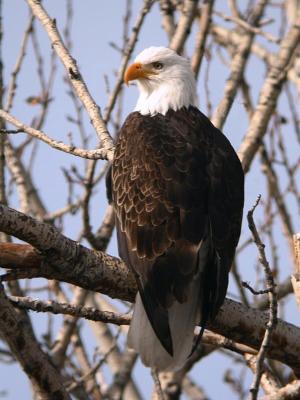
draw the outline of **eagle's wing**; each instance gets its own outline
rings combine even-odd
[[[203,324],[209,318],[214,316],[224,299],[228,282],[228,273],[239,235],[242,207],[243,175],[239,161],[231,145],[221,132],[214,128],[210,121],[194,107],[177,111],[170,111],[165,115],[143,116],[136,112],[129,115],[120,132],[116,147],[111,174],[111,184],[112,198],[116,213],[118,235],[119,253],[135,274],[143,303],[149,319],[158,338],[168,352],[173,354],[172,337],[170,332],[168,311],[174,302],[185,303],[188,297],[191,282],[197,273],[201,277],[199,281],[201,298],[192,300],[200,304]],[[202,267],[199,273],[200,258]]]

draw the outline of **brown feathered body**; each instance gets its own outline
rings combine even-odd
[[[139,352],[145,364],[162,370],[179,368],[192,351],[195,324],[204,327],[207,321],[214,318],[224,300],[228,284],[228,275],[240,234],[243,204],[244,180],[241,164],[229,141],[197,108],[190,106],[176,111],[170,110],[164,115],[142,115],[138,112],[131,113],[127,118],[118,136],[113,163],[108,179],[108,191],[115,209],[119,251],[120,255],[134,273],[139,291],[129,335],[129,344]]]

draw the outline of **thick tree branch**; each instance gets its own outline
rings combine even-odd
[[[124,300],[134,301],[136,290],[135,279],[121,260],[103,253],[90,250],[65,237],[53,226],[40,222],[0,204],[0,230],[17,237],[32,244],[42,253],[44,260],[41,264],[39,269],[35,269],[33,274],[24,268],[23,277],[43,277],[49,279],[55,279],[74,284],[78,286]],[[268,319],[268,313],[253,309],[231,300],[227,299],[215,320],[207,327],[211,330],[235,341],[254,348],[259,349]],[[273,333],[271,342],[266,355],[282,362],[293,368],[296,374],[300,374],[300,361],[298,355],[300,351],[300,329],[291,324],[278,320],[277,326]]]
[[[233,300],[226,299],[215,320],[207,326],[209,329],[235,341],[259,350],[264,334],[266,325],[269,319],[269,313],[260,311],[256,309],[245,306]],[[278,319],[277,325],[273,332],[271,342],[266,354],[267,357],[275,359],[290,366],[298,376],[300,373],[300,361],[298,356],[300,349],[300,329],[293,325]]]
[[[135,281],[132,275],[122,261],[115,257],[110,256],[102,252],[97,252],[89,249],[72,240],[68,239],[63,235],[52,225],[38,221],[26,215],[0,204],[0,231],[8,233],[20,239],[29,243],[42,253],[43,257],[41,265],[38,265],[39,269],[34,271],[31,277],[38,276],[50,279],[55,279],[67,282],[84,288],[90,290],[101,292],[110,296],[132,301],[136,291]]]

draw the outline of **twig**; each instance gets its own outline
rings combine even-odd
[[[111,348],[115,341],[112,332],[109,325],[102,323],[98,323],[90,322],[90,326],[93,332],[97,342],[103,353],[104,351],[107,352]],[[121,353],[118,346],[115,346],[114,351],[106,359],[107,362],[113,374],[117,374],[120,370],[120,366],[122,366],[123,362],[123,355],[127,356],[126,353]],[[134,381],[130,377],[129,381],[124,390],[123,396],[124,400],[141,400],[142,397]],[[98,309],[109,309],[114,312],[113,308],[106,303],[108,303],[103,296],[93,295],[88,297],[88,305],[92,305]],[[119,327],[121,332],[127,334],[128,330],[128,326],[123,325]]]
[[[55,220],[56,219],[60,218],[68,213],[75,214],[77,210],[81,207],[82,203],[82,202],[81,198],[74,203],[67,204],[64,208],[63,206],[62,208],[55,211],[51,212],[47,214],[43,217],[43,221],[47,222],[51,222]]]
[[[280,189],[278,176],[274,167],[267,152],[266,147],[263,142],[259,149],[262,160],[263,167],[263,171],[266,175],[270,186],[270,190],[273,198],[277,206],[280,217],[282,221],[283,229],[284,234],[286,238],[292,255],[293,257],[293,242],[292,244],[293,224],[292,219],[289,212],[284,200],[284,196],[282,194]]]
[[[14,306],[23,309],[28,309],[37,312],[50,312],[53,314],[60,314],[69,315],[75,317],[82,318],[93,321],[100,321],[106,323],[111,323],[117,325],[130,325],[131,316],[127,314],[117,314],[112,312],[106,311],[100,311],[95,308],[91,307],[87,307],[80,305],[73,305],[66,303],[60,303],[51,300],[45,301],[28,297],[24,297],[10,296],[9,299]]]
[[[268,123],[277,103],[277,100],[283,84],[286,79],[288,70],[296,47],[298,46],[300,39],[300,10],[299,8],[295,22],[290,29],[281,43],[279,51],[275,60],[268,74],[260,93],[258,104],[251,119],[250,125],[241,145],[239,151],[239,155],[245,172],[248,172],[253,159],[260,145],[261,141],[267,130]]]
[[[31,15],[23,36],[20,48],[20,50],[16,63],[13,70],[11,74],[11,79],[9,85],[7,94],[7,98],[5,107],[4,107],[7,112],[11,109],[16,91],[17,83],[17,78],[19,73],[26,54],[26,49],[29,37],[32,31],[33,25],[34,17]]]
[[[271,341],[272,334],[276,326],[277,322],[277,303],[275,283],[273,278],[272,271],[266,258],[264,248],[265,247],[261,240],[257,231],[253,217],[253,214],[260,200],[261,196],[258,196],[256,202],[250,211],[248,212],[247,216],[249,228],[253,236],[254,241],[258,249],[259,255],[259,260],[263,267],[265,273],[267,285],[270,306],[269,307],[269,318],[259,352],[257,356],[256,365],[256,372],[254,376],[253,382],[250,389],[250,400],[256,400],[257,398],[260,382],[263,371],[263,367],[264,359],[266,355],[269,345]]]
[[[242,19],[235,16],[234,17],[227,15],[224,13],[216,11],[213,13],[224,19],[224,21],[228,21],[236,23],[238,25],[244,29],[256,34],[256,35],[260,35],[264,37],[269,41],[273,43],[279,44],[281,40],[268,33],[257,27],[250,25],[245,21]]]
[[[122,86],[124,72],[128,62],[137,42],[139,34],[146,16],[149,12],[153,3],[153,0],[145,0],[143,5],[139,13],[130,38],[124,51],[124,55],[122,59],[114,89],[110,95],[107,105],[104,112],[104,120],[107,124],[109,120],[117,98]],[[89,205],[92,194],[93,182],[96,166],[96,161],[91,161],[87,164],[86,177],[86,189],[83,201],[83,212],[84,232],[91,244],[97,248],[97,244],[96,239],[93,234],[90,227],[89,209]]]
[[[277,284],[277,301],[281,300],[282,299],[293,292],[293,290],[290,278],[289,277],[279,284]],[[259,300],[255,303],[255,307],[256,307],[262,310],[268,308],[269,306],[268,296],[264,296],[263,298]]]
[[[76,382],[73,383],[67,387],[67,389],[70,393],[72,391],[82,383],[90,377],[94,375],[97,371],[106,361],[109,356],[115,349],[117,345],[117,340],[119,336],[120,332],[119,330],[118,332],[114,339],[114,342],[110,348],[100,360],[86,373]]]
[[[84,376],[86,374],[90,371],[92,367],[90,362],[88,356],[85,346],[80,334],[80,330],[78,326],[71,339],[74,351],[74,354],[77,360],[81,370],[80,372],[80,376]],[[96,376],[92,376],[84,382],[85,390],[94,400],[102,400],[101,390],[100,389],[100,385],[97,380]],[[71,3],[68,1],[68,5]]]
[[[129,381],[131,376],[132,371],[137,359],[137,354],[131,349],[126,349],[123,354],[122,359],[122,363],[119,370],[114,374],[113,381],[111,385],[108,389],[105,395],[108,399],[119,400],[123,399],[123,395],[125,387]]]
[[[276,392],[280,387],[277,381],[273,375],[269,368],[268,369],[265,363],[264,363],[262,367],[261,385],[266,394],[272,394]],[[257,372],[257,357],[246,353],[244,356],[247,364],[250,368],[254,374],[258,373]]]
[[[12,305],[8,300],[5,294],[2,284],[0,284],[0,327],[1,335],[9,345],[13,354],[20,363],[25,371],[40,399],[59,398],[63,400],[70,400],[70,397],[67,393],[64,388],[62,377],[50,361],[48,356],[43,352],[34,335],[27,325],[23,323],[22,317],[16,311]],[[45,381],[48,384],[45,386]]]
[[[144,20],[147,14],[149,13],[154,1],[155,0],[144,0],[143,5],[139,13],[135,24],[132,30],[132,34],[125,49],[123,59],[122,57],[121,65],[119,69],[116,83],[114,89],[110,95],[107,105],[104,112],[104,121],[108,122],[112,111],[116,101],[117,96],[120,90],[121,86],[123,82],[123,76],[127,65],[133,51],[137,42],[140,31],[143,25]]]
[[[7,204],[6,187],[6,173],[5,146],[6,136],[0,134],[0,203]],[[0,107],[2,107],[3,98],[4,92],[3,69],[4,67],[2,55],[3,37],[3,29],[2,12],[2,8],[3,4],[0,1]],[[0,232],[0,241],[8,241],[10,237]],[[0,127],[1,129],[5,128],[5,124],[3,120],[0,120]]]
[[[64,315],[63,322],[58,332],[54,341],[54,344],[51,350],[52,355],[52,359],[56,367],[60,369],[63,367],[66,359],[66,355],[67,349],[70,344],[72,335],[75,333],[76,327],[78,320],[77,316]],[[87,297],[87,291],[81,288],[77,287],[73,291],[74,295],[72,301],[73,304],[80,307],[85,301]]]
[[[30,135],[46,143],[57,150],[58,150],[77,156],[84,158],[93,159],[106,159],[107,150],[103,148],[94,150],[87,150],[75,147],[75,146],[65,144],[52,139],[42,131],[33,128],[23,123],[8,113],[3,110],[0,110],[0,117],[17,127],[19,132],[25,132]],[[17,134],[17,131],[12,132]],[[9,133],[7,130],[5,133]]]
[[[244,73],[245,67],[255,35],[252,31],[246,31],[246,32],[243,38],[240,42],[231,62],[230,73],[225,86],[223,97],[216,110],[212,120],[213,123],[217,128],[222,129],[235,97]],[[264,9],[268,1],[266,0],[260,0],[256,5],[253,11],[251,19],[251,24],[254,26],[258,25],[260,19],[263,14]]]
[[[209,400],[209,399],[204,392],[203,388],[201,388],[193,381],[191,377],[187,376],[185,376],[182,383],[182,388],[190,400]]]
[[[159,400],[165,400],[165,399],[162,388],[161,384],[157,370],[153,369],[151,369],[151,373],[154,383],[156,399]]]
[[[241,281],[242,286],[248,289],[252,294],[257,295],[268,294],[271,290],[270,288],[262,290],[256,291],[258,290],[253,289],[248,283],[243,281],[242,283]]]
[[[295,380],[277,391],[276,393],[261,397],[260,400],[298,400],[300,396],[300,380]]]
[[[88,113],[99,139],[101,142],[103,147],[107,152],[107,157],[110,161],[113,157],[113,142],[104,122],[99,108],[91,96],[83,79],[76,64],[76,62],[70,55],[56,27],[56,23],[55,19],[51,19],[44,8],[41,3],[34,0],[26,0],[36,18],[38,18],[44,27],[51,41],[53,47],[64,66],[66,70],[78,97],[82,102]]]
[[[16,150],[8,138],[7,138],[5,142],[5,153],[6,163],[10,172],[12,175],[18,191],[19,199],[21,206],[21,211],[29,213],[40,218],[41,218],[47,213],[46,208],[39,194],[37,189],[32,180],[32,178],[27,169],[24,165]]]
[[[291,280],[297,303],[299,308],[300,308],[300,235],[299,233],[294,235],[293,236],[294,247],[295,261],[295,267],[293,272],[291,276]]]
[[[195,48],[193,56],[191,60],[191,67],[195,74],[196,80],[198,76],[200,71],[200,70],[203,57],[205,52],[205,48],[206,40],[211,22],[211,16],[214,4],[214,0],[212,0],[207,2],[203,2],[201,6],[201,11],[199,23],[199,31],[196,38]]]
[[[245,344],[238,343],[223,336],[219,334],[217,334],[208,330],[206,330],[203,334],[201,341],[201,343],[209,345],[212,345],[218,348],[222,347],[238,354],[242,354],[248,353],[253,355],[257,355],[257,350],[249,346],[243,345]]]
[[[215,39],[215,41],[223,46],[236,49],[240,43],[243,39],[238,33],[224,27],[218,26],[212,23],[210,30]],[[269,68],[273,65],[276,60],[276,56],[261,45],[257,43],[253,43],[251,49],[252,53],[265,62],[267,67]],[[287,74],[288,79],[292,82],[300,89],[300,80],[297,74],[295,69],[295,65],[293,63],[292,68],[288,69]]]

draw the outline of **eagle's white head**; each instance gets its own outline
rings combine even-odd
[[[192,105],[196,105],[196,86],[195,79],[188,60],[180,56],[174,51],[168,48],[162,47],[151,47],[142,51],[136,58],[133,64],[128,67],[123,78],[127,85],[131,80],[136,80],[140,91],[140,95],[135,110],[144,115],[148,114],[153,115],[160,113],[165,115],[169,109],[175,110]]]

